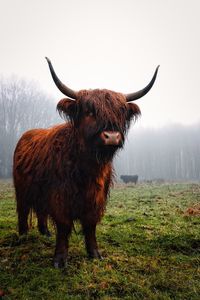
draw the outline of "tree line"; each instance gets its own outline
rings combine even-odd
[[[141,129],[132,126],[124,150],[121,150],[114,161],[116,172],[118,178],[122,175],[130,175],[137,174],[140,180],[148,180],[161,179],[173,181],[182,180],[200,180],[200,123],[192,126],[185,126],[178,124],[156,129],[149,128]],[[45,94],[37,84],[29,81],[15,77],[11,78],[0,78],[0,178],[5,177],[12,177],[12,163],[13,151],[20,136],[29,129],[34,128],[45,128],[55,124],[63,122],[56,111],[56,104],[51,97]]]
[[[117,175],[126,174],[138,174],[140,180],[158,180],[177,181],[200,180],[200,122],[199,124],[188,126],[177,124],[169,125],[165,127],[156,129],[136,129],[132,128],[124,151],[120,153],[115,162]]]
[[[32,128],[46,127],[50,126],[56,122],[58,122],[58,118],[56,113],[55,104],[52,98],[46,95],[36,83],[15,77],[9,78],[1,78],[0,81],[0,177],[12,177],[12,159],[15,146],[22,133]]]

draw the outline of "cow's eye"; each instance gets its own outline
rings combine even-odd
[[[85,113],[87,117],[88,116],[93,117],[94,115],[94,114],[91,110],[87,110]]]
[[[122,107],[120,108],[120,112],[122,115],[126,114],[127,110],[126,107]]]

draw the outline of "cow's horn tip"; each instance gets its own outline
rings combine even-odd
[[[50,60],[49,58],[45,56],[45,58],[49,64]]]

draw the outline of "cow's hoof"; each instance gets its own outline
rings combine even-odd
[[[92,250],[94,251],[89,251],[88,254],[89,258],[92,259],[98,259],[103,260],[103,257],[102,257],[97,249]]]
[[[47,228],[42,228],[44,229],[39,229],[39,232],[43,235],[47,237],[51,237],[51,233],[50,232]]]
[[[52,236],[49,230],[48,230],[43,233],[42,234],[47,237],[50,238]]]
[[[53,262],[54,268],[58,269],[62,268],[66,268],[67,266],[67,261],[66,257],[64,257],[61,255],[57,255],[56,257],[55,255]]]
[[[22,230],[24,229],[20,230],[19,231],[19,236],[27,236],[28,234],[28,230],[26,229]]]

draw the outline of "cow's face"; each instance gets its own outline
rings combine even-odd
[[[110,153],[111,155],[119,148],[123,146],[125,134],[130,124],[131,119],[135,119],[140,114],[140,110],[138,106],[132,102],[146,95],[152,87],[156,78],[158,70],[158,66],[149,84],[142,89],[134,93],[124,94],[114,92],[107,90],[88,90],[90,91],[83,90],[78,92],[71,89],[61,82],[55,72],[50,60],[46,57],[52,77],[56,85],[61,92],[72,99],[63,99],[58,103],[57,107],[60,114],[70,118],[78,135],[79,140],[83,146],[86,145],[88,150],[91,149],[95,153],[103,153],[103,158],[105,153]]]
[[[80,138],[84,140],[85,143],[91,147],[96,148],[106,149],[112,152],[123,146],[125,135],[132,119],[136,119],[140,112],[139,107],[133,103],[127,103],[125,96],[121,94],[107,90],[92,90],[86,91],[84,90],[79,92],[76,101],[64,98],[60,101],[57,106],[59,113],[69,117],[78,131]]]

